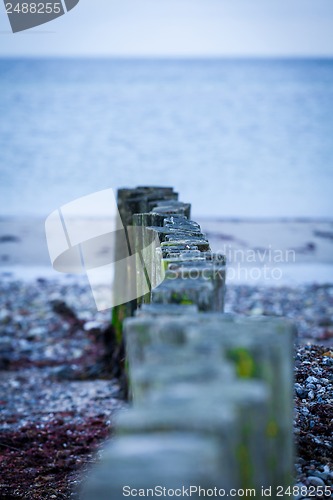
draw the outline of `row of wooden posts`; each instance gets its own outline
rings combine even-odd
[[[123,189],[118,191],[118,206],[124,226],[136,228],[130,245],[137,255],[138,264],[135,283],[138,299],[113,308],[112,321],[119,342],[125,341],[131,399],[129,409],[118,414],[116,425],[116,434],[106,446],[101,461],[91,473],[85,486],[84,495],[88,500],[120,499],[131,489],[146,491],[160,486],[173,491],[192,487],[190,496],[199,497],[211,490],[220,494],[238,490],[240,496],[262,499],[262,488],[286,488],[292,484],[293,460],[293,361],[294,326],[284,319],[271,317],[245,317],[224,313],[225,275],[225,256],[213,253],[199,225],[191,220],[189,203],[181,203],[172,188],[140,187],[135,189]]]

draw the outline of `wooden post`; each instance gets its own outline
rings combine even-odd
[[[137,272],[135,286],[138,300],[113,308],[113,323],[122,341],[123,325],[133,400],[132,408],[118,418],[118,436],[108,448],[101,464],[90,477],[85,490],[87,500],[122,498],[121,487],[131,479],[135,488],[145,488],[157,483],[167,486],[190,483],[196,478],[202,485],[223,487],[227,494],[234,488],[252,489],[251,498],[262,498],[261,487],[272,487],[274,497],[277,485],[286,488],[292,484],[293,456],[293,354],[294,327],[286,320],[274,318],[248,318],[223,313],[225,286],[225,256],[212,253],[209,243],[198,224],[190,220],[190,205],[179,202],[172,188],[144,187],[133,190],[123,189],[118,194],[119,210],[125,227],[133,226],[133,236],[126,230],[130,251],[137,254]],[[155,287],[162,275],[165,279],[159,286]]]

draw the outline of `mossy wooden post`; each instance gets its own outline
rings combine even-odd
[[[171,187],[147,187],[144,186],[133,189],[119,189],[117,198],[119,211],[124,227],[125,236],[129,253],[130,254],[134,253],[134,248],[135,244],[132,237],[133,236],[128,229],[133,226],[133,215],[136,213],[144,213],[148,212],[149,204],[155,205],[159,203],[177,202],[178,196]],[[116,341],[118,345],[122,344],[122,338],[123,336],[122,327],[124,319],[132,315],[137,306],[136,299],[129,302],[115,306],[112,310],[112,317],[111,321],[115,332]],[[119,235],[116,242],[115,261],[123,259],[124,244],[123,235]],[[136,274],[132,269],[127,277],[128,286],[135,290],[137,289],[136,278]],[[114,281],[116,286],[119,279],[125,279],[117,277],[117,269],[116,267]],[[145,271],[142,268],[142,263],[140,263],[139,276]]]
[[[164,376],[160,383],[156,380],[152,381],[153,386],[146,392],[144,400],[135,407],[138,422],[133,424],[133,428],[140,425],[140,412],[147,414],[147,410],[155,408],[155,417],[146,419],[142,424],[146,426],[146,432],[151,432],[155,429],[172,429],[176,430],[195,429],[205,433],[213,434],[220,447],[222,456],[229,456],[233,466],[234,488],[254,488],[257,492],[256,498],[261,498],[260,491],[262,486],[269,487],[270,481],[267,443],[262,429],[266,427],[268,420],[268,392],[264,383],[259,381],[242,381],[222,375],[214,380],[197,377],[185,379],[181,370],[177,379],[177,369],[172,365],[173,371],[169,370],[169,378]],[[220,418],[225,410],[234,414],[234,422],[226,428]]]
[[[152,291],[152,301],[156,303],[196,304],[200,311],[218,310],[223,311],[224,302],[225,262],[213,257],[210,251],[209,243],[198,224],[179,214],[173,216],[169,215],[164,221],[163,227],[157,226],[150,228],[156,231],[161,242],[161,250],[166,271],[166,280],[158,287]],[[209,259],[203,253],[206,252]],[[196,276],[192,277],[195,271]]]
[[[166,201],[160,201],[156,203],[153,202],[149,202],[149,207],[152,212],[158,212],[165,215],[177,213],[174,210],[179,208],[178,213],[185,216],[187,219],[191,219],[191,204],[189,203],[180,202],[175,200],[168,200]]]
[[[121,498],[119,491],[128,478],[133,478],[136,487],[152,484],[170,484],[179,478],[182,484],[199,478],[210,488],[217,484],[229,491],[233,488],[256,488],[251,497],[261,499],[261,486],[286,488],[292,484],[293,454],[293,326],[284,320],[275,318],[247,318],[223,313],[225,282],[225,256],[212,253],[208,241],[198,224],[190,220],[190,205],[179,202],[172,188],[142,186],[136,189],[119,190],[118,201],[130,253],[140,254],[136,271],[140,271],[134,283],[129,281],[139,299],[113,308],[113,323],[119,342],[123,342],[123,327],[133,394],[133,409],[118,420],[118,436],[114,445],[110,445],[99,471],[98,481],[90,480],[87,500]],[[161,267],[165,273],[165,280],[157,287],[147,291],[147,283],[156,283],[161,274]],[[127,230],[130,225],[135,228],[133,240]],[[122,258],[119,244],[116,260]],[[139,305],[134,318],[128,318]],[[157,253],[162,259],[162,267],[156,257]],[[155,238],[159,245],[149,245]],[[200,476],[208,468],[208,475]]]
[[[182,315],[192,315],[198,313],[198,309],[196,305],[192,304],[190,305],[166,304],[162,304],[150,303],[148,304],[143,304],[140,308],[135,311],[135,317],[146,318],[165,316],[170,317]]]
[[[142,213],[138,214],[134,214],[132,217],[132,222],[134,229],[134,247],[136,258],[137,266],[138,270],[143,265],[141,251],[143,249],[146,247],[145,229],[147,225],[147,218],[150,222],[151,218],[151,214],[147,213]],[[137,273],[136,287],[137,291],[137,308],[144,302],[150,302],[150,288],[148,292],[146,290],[146,285],[147,281],[149,282],[148,274],[145,266],[143,272],[144,273]]]
[[[177,278],[173,280],[167,279],[158,287],[152,291],[152,303],[173,304],[178,304],[182,305],[191,304],[196,304],[200,312],[210,311],[214,310],[214,295],[215,295],[213,283],[202,278],[200,278],[194,281],[185,280],[182,278]]]
[[[126,335],[133,388],[134,402],[137,408],[148,408],[165,402],[165,408],[170,404],[170,398],[177,398],[177,409],[172,421],[175,428],[196,426],[200,428],[203,424],[201,408],[206,413],[211,405],[217,415],[219,406],[235,405],[236,411],[238,432],[233,435],[232,443],[224,441],[223,449],[230,457],[234,455],[238,465],[238,486],[245,488],[259,488],[264,485],[268,487],[270,483],[268,451],[264,429],[269,425],[268,408],[268,393],[264,382],[240,381],[236,379],[236,372],[225,359],[223,363],[217,346],[213,343],[204,345],[204,333],[202,345],[198,348],[185,342],[186,324],[189,318],[164,318],[160,320],[156,318],[132,319],[126,320]],[[195,400],[197,407],[197,414],[192,407],[182,415],[181,406],[182,401]],[[159,426],[155,422],[158,429],[166,428],[165,414],[161,409]],[[151,418],[147,417],[145,432],[149,432]],[[209,431],[220,434],[216,427],[211,427]],[[229,428],[230,436],[233,428]]]
[[[241,484],[238,473],[236,451],[232,449],[235,440],[240,434],[235,409],[233,405],[226,404],[220,401],[215,405],[213,400],[205,399],[202,403],[200,398],[191,396],[184,398],[173,395],[169,396],[165,393],[165,396],[153,401],[146,401],[145,406],[137,406],[126,412],[121,412],[116,418],[115,424],[117,436],[146,435],[146,436],[163,435],[167,436],[177,431],[178,435],[193,433],[212,440],[217,448],[216,465],[218,469],[218,482],[221,487],[228,489],[235,488]],[[165,463],[166,469],[169,464]]]
[[[131,224],[132,214],[132,210],[136,211],[138,207],[144,208],[146,200],[143,193],[130,189],[122,189],[118,191],[118,200],[117,198],[119,212],[124,226],[124,232],[127,243],[129,255],[131,252],[127,228]],[[123,340],[123,322],[125,318],[131,316],[135,308],[135,303],[131,302],[125,302],[127,303],[116,305],[112,310],[112,325],[114,329],[117,342],[119,346]],[[116,242],[115,261],[123,260],[124,256],[123,254],[124,250],[124,242],[122,241],[123,235],[117,236]],[[116,287],[119,280],[124,280],[124,276],[119,277],[117,274],[117,269],[116,267],[114,281]]]
[[[265,423],[260,428],[260,437],[254,438],[259,443],[265,458],[265,484],[274,487],[281,485],[286,488],[292,484],[293,452],[293,362],[292,358],[294,334],[294,328],[288,321],[278,318],[245,318],[233,315],[203,314],[186,315],[182,307],[182,316],[170,317],[166,309],[163,317],[163,305],[159,304],[160,310],[159,318],[154,314],[127,321],[126,326],[129,358],[135,380],[135,389],[138,401],[142,401],[147,393],[171,385],[174,391],[178,378],[184,384],[189,377],[184,370],[176,367],[199,358],[197,353],[203,353],[212,365],[225,362],[226,358],[234,363],[235,373],[239,379],[246,380],[258,379],[267,386],[267,417]],[[214,385],[213,380],[207,383],[209,372],[214,378],[214,371],[206,372],[206,384],[215,400],[226,389],[224,383]],[[190,367],[193,379],[198,385],[198,379]],[[236,386],[227,381],[227,386],[236,391]],[[258,464],[251,459],[252,466],[258,471]],[[210,359],[212,349],[217,357]],[[154,310],[155,303],[148,308]],[[202,389],[206,396],[208,392]]]
[[[235,315],[199,315],[194,322],[192,318],[183,319],[183,332],[188,341],[196,343],[197,347],[212,342],[215,347],[220,349],[222,359],[226,356],[228,360],[234,361],[238,377],[242,379],[259,379],[266,383],[269,391],[268,409],[269,413],[269,419],[264,432],[268,447],[267,463],[270,480],[270,484],[274,487],[281,485],[286,488],[292,484],[292,475],[294,451],[293,442],[293,348],[295,336],[295,327],[287,320],[282,318],[266,317],[248,318]],[[177,327],[179,332],[181,327],[179,318]]]
[[[183,487],[189,491],[189,487],[200,486],[204,490],[215,486],[220,489],[224,483],[227,489],[232,487],[233,478],[221,474],[221,463],[219,447],[212,437],[193,432],[169,432],[171,433],[139,434],[115,437],[102,452],[102,459],[98,467],[92,470],[80,496],[81,500],[124,500],[124,486],[130,490],[143,491],[153,491],[156,487],[160,488],[161,495],[157,494],[153,496],[163,496],[163,488],[182,491]],[[192,490],[191,498],[197,499],[202,498],[198,491]],[[148,493],[148,497],[154,495]]]
[[[146,393],[150,391],[155,387],[162,387],[167,383],[190,380],[191,381],[199,380],[208,384],[218,378],[230,379],[234,372],[228,363],[221,364],[218,350],[210,346],[209,349],[197,349],[185,344],[182,330],[184,324],[180,323],[180,330],[176,316],[172,319],[160,322],[157,317],[147,318],[128,318],[125,323],[125,335],[130,377],[134,404],[143,401]]]
[[[244,318],[237,316],[231,316],[208,327],[207,336],[214,336],[229,359],[234,360],[237,368],[238,375],[243,378],[264,380],[269,389],[269,421],[265,431],[269,449],[268,464],[270,469],[271,485],[276,488],[279,484],[287,488],[292,484],[292,475],[294,451],[293,440],[293,350],[295,335],[295,328],[287,319],[263,317],[255,318]]]
[[[167,279],[174,280],[181,279],[191,283],[200,279],[206,280],[208,282],[212,283],[214,291],[210,310],[219,312],[223,312],[224,308],[225,284],[226,275],[225,262],[225,258],[220,259],[219,256],[215,257],[215,256],[207,252],[209,260],[196,260],[196,259],[177,262],[169,262],[165,277]]]
[[[167,215],[159,212],[159,206],[156,206],[153,212],[145,213],[141,213],[133,214],[132,221],[134,232],[134,251],[137,257],[137,261],[138,269],[143,266],[145,273],[137,273],[137,306],[151,301],[151,290],[164,279],[164,269],[161,264],[162,252],[159,247],[159,243],[163,238],[165,232],[169,233],[169,229],[164,227],[167,219]],[[170,203],[170,205],[165,205],[164,208],[168,212],[168,216],[179,217],[179,213],[183,213],[185,210],[190,213],[190,204],[186,204],[174,200],[160,201],[160,203]],[[155,200],[149,201],[148,205],[159,203]],[[151,193],[150,198],[157,197],[156,193]],[[147,293],[147,288],[146,283],[149,283],[150,289]],[[181,215],[182,219],[187,220],[185,215]],[[167,193],[168,198],[171,193]]]

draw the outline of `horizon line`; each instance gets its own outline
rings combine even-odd
[[[205,55],[199,54],[185,55],[171,55],[164,54],[158,55],[140,54],[126,54],[122,55],[112,54],[43,54],[14,54],[12,55],[0,53],[0,59],[68,59],[103,60],[107,59],[118,60],[177,60],[181,61],[188,60],[235,60],[233,59],[244,60],[254,59],[257,60],[294,60],[333,60],[333,54],[326,55],[324,54],[263,54],[227,54]]]

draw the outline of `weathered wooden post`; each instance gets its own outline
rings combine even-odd
[[[160,202],[177,201],[179,195],[173,192],[173,188],[165,187],[140,187],[136,189],[119,189],[117,201],[119,211],[125,230],[116,235],[115,262],[119,262],[127,256],[135,253],[135,245],[143,242],[134,241],[134,236],[130,229],[133,224],[133,214],[147,212],[150,203],[156,204]],[[136,298],[132,300],[115,306],[112,310],[112,318],[111,323],[115,333],[116,345],[121,346],[123,342],[122,337],[122,327],[124,319],[132,315],[137,305]],[[142,263],[137,261],[139,276],[133,268],[134,258],[132,264],[125,277],[126,285],[129,290],[137,290],[137,276],[140,280],[144,271],[142,268]],[[117,273],[117,266],[116,265],[114,278],[115,288],[124,281],[124,267],[120,277]]]
[[[100,464],[92,472],[83,489],[82,500],[120,500],[128,496],[148,496],[179,496],[191,488],[191,497],[201,498],[199,487],[204,491],[215,487],[219,489],[225,485],[228,489],[233,483],[233,477],[221,472],[221,465],[220,449],[213,438],[193,432],[172,432],[151,434],[141,433],[115,438],[104,451]]]
[[[135,290],[137,300],[115,307],[113,313],[113,324],[120,340],[124,331],[133,399],[131,409],[117,418],[117,438],[110,444],[100,465],[90,479],[85,490],[87,500],[123,498],[122,486],[147,489],[158,483],[171,488],[192,483],[195,479],[208,488],[218,485],[228,495],[232,489],[243,488],[253,498],[261,498],[261,487],[288,487],[292,482],[293,458],[293,358],[294,328],[288,321],[275,318],[248,318],[223,313],[225,286],[225,256],[212,253],[209,243],[198,224],[190,220],[190,205],[179,202],[172,188],[141,187],[135,190],[120,190],[118,200],[130,253],[136,255],[135,279],[129,277],[128,282]]]
[[[126,325],[126,336],[128,344],[128,354],[133,373],[135,393],[140,401],[155,385],[160,387],[166,384],[168,365],[171,372],[169,376],[170,383],[176,383],[177,373],[184,378],[181,371],[177,372],[177,346],[187,350],[188,359],[195,360],[198,352],[206,355],[209,364],[226,363],[225,358],[234,363],[236,376],[240,379],[259,380],[265,383],[268,391],[267,406],[267,421],[261,429],[262,436],[266,444],[266,484],[274,487],[282,485],[287,487],[291,482],[293,458],[293,381],[292,358],[294,334],[294,328],[288,321],[278,318],[246,318],[233,315],[209,314],[199,314],[180,316],[149,317],[150,305],[146,310],[146,316],[128,321]],[[182,366],[187,362],[182,351]],[[212,352],[219,358],[210,357]],[[221,385],[221,392],[225,388]],[[208,382],[208,371],[206,377]]]

